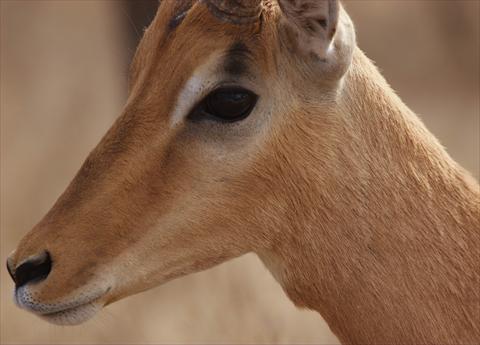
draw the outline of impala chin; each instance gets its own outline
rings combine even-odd
[[[43,319],[51,323],[58,325],[78,325],[92,318],[97,312],[101,310],[106,303],[106,297],[111,288],[106,288],[76,293],[69,297],[55,302],[42,302],[37,296],[34,290],[35,286],[27,286],[16,288],[14,298],[16,303],[19,307],[31,312]]]
[[[75,307],[65,309],[60,311],[47,314],[40,314],[39,316],[43,319],[53,324],[60,325],[77,325],[87,321],[94,316],[97,312],[101,310],[103,306],[103,304],[96,301],[94,301]]]

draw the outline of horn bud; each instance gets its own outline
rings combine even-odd
[[[262,7],[262,0],[205,0],[208,7],[213,14],[220,19],[236,24],[243,24],[255,22],[259,19]]]

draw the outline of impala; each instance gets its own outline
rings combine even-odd
[[[124,111],[85,162],[74,179],[46,216],[25,236],[6,264],[15,284],[15,300],[18,306],[56,324],[78,324],[88,319],[107,304],[187,274],[203,270],[249,252],[256,252],[296,305],[318,311],[343,343],[475,343],[480,341],[480,259],[479,184],[456,164],[411,110],[401,102],[370,61],[356,45],[353,23],[337,0],[164,0],[141,42],[132,65],[130,91]]]

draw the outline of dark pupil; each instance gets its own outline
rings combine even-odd
[[[245,90],[232,89],[228,90],[217,90],[207,97],[207,107],[206,111],[212,115],[228,120],[237,119],[246,116],[251,110],[255,104],[255,95],[249,91]]]

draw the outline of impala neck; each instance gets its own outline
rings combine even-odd
[[[357,49],[350,71],[346,74],[339,102],[340,114],[345,117],[344,144],[338,151],[329,176],[322,176],[322,181],[330,181],[329,188],[309,186],[315,205],[304,205],[310,212],[299,211],[300,217],[291,217],[282,239],[260,256],[295,304],[319,311],[342,342],[367,343],[419,343],[474,342],[480,338],[478,302],[479,264],[479,185],[453,161],[415,115],[399,100],[369,60]]]

